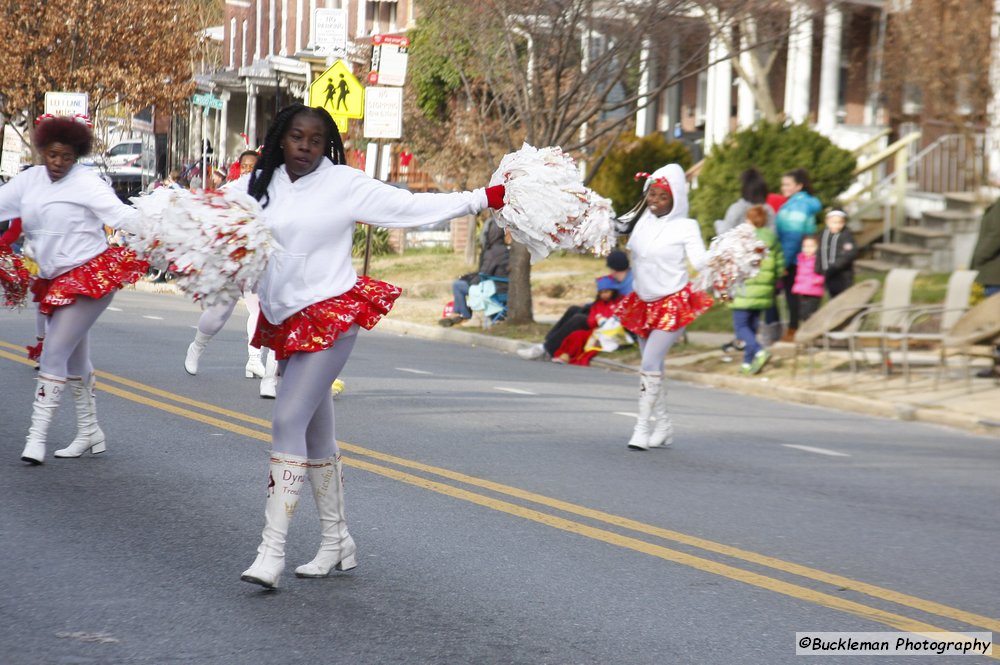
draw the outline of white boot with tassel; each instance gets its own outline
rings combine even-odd
[[[66,383],[65,379],[53,377],[41,373],[38,378],[32,410],[31,423],[24,448],[21,454],[21,460],[34,465],[43,464],[46,452],[46,443],[48,431],[54,414],[61,399]]]
[[[106,451],[105,436],[97,421],[95,390],[96,378],[93,373],[85,380],[78,377],[70,377],[67,382],[73,395],[77,417],[77,434],[73,441],[65,448],[54,451],[54,456],[58,458],[78,458],[88,451],[95,455]]]
[[[345,513],[342,460],[338,457],[319,460],[310,460],[307,472],[321,521],[321,543],[318,552],[312,561],[296,568],[295,572],[296,576],[306,578],[317,578],[327,576],[331,570],[349,570],[356,567],[356,545],[348,531]]]
[[[650,445],[650,439],[653,425],[652,421],[654,405],[658,397],[662,383],[662,373],[652,373],[640,372],[640,393],[638,403],[638,418],[632,436],[627,444],[629,448],[639,450],[647,450]]]
[[[273,452],[270,460],[265,509],[265,524],[256,558],[251,567],[242,573],[240,580],[260,585],[267,588],[274,588],[284,568],[286,538],[290,522],[300,498],[307,474],[307,460],[303,457]]]

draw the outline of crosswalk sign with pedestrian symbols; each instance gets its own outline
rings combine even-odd
[[[331,116],[338,117],[359,119],[364,117],[364,88],[342,60],[338,60],[329,68],[313,81],[309,89],[309,106],[321,108],[329,112]]]

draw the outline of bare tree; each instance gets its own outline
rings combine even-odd
[[[0,113],[8,117],[19,115],[33,117],[43,109],[44,93],[48,91],[76,91],[89,93],[92,114],[119,103],[125,110],[134,112],[154,104],[168,112],[184,105],[192,90],[192,65],[197,56],[200,20],[210,3],[205,0],[47,0],[0,0],[0,68],[4,73],[0,88]]]
[[[414,144],[425,143],[424,161],[433,168],[435,151],[451,173],[466,160],[473,163],[460,169],[461,174],[478,178],[469,184],[480,184],[503,154],[517,149],[525,141],[535,146],[557,145],[583,159],[599,163],[621,133],[628,130],[636,111],[656,102],[664,90],[710,66],[707,49],[712,27],[705,19],[706,8],[733,21],[741,4],[775,4],[780,0],[716,0],[703,2],[704,8],[686,0],[489,0],[479,3],[457,3],[446,0],[424,0],[414,37],[410,70],[417,98],[411,106],[406,126],[423,128]],[[531,321],[530,265],[526,248],[516,245],[512,248],[509,320],[515,323]],[[728,60],[742,48],[774,46],[777,38],[768,23],[759,22],[744,40],[735,42]],[[668,69],[663,65],[662,54],[676,54]]]

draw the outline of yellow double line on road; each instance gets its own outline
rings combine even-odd
[[[344,460],[348,465],[421,488],[612,545],[642,553],[818,605],[841,611],[903,631],[926,634],[948,632],[929,623],[738,567],[569,519],[356,457],[362,457],[485,490],[605,524],[815,581],[996,633],[1000,633],[999,620],[827,572],[689,535],[472,476],[341,442],[342,449],[352,455]],[[98,388],[118,397],[257,440],[270,442],[270,423],[266,420],[206,403],[105,372],[98,372]],[[0,341],[0,347],[16,350],[18,354],[0,351],[0,357],[27,365],[21,347]],[[260,428],[247,427],[230,421],[243,422]]]

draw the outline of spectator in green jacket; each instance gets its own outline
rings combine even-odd
[[[979,235],[973,254],[970,267],[978,272],[976,280],[983,285],[987,297],[1000,291],[1000,199],[987,209],[982,218]],[[995,378],[1000,377],[1000,346],[995,350],[993,367],[985,369],[976,374],[981,378]]]
[[[768,216],[763,206],[753,206],[747,212],[745,221],[754,227],[756,238],[765,243],[768,251],[761,264],[758,274],[745,282],[742,291],[728,304],[732,312],[735,334],[744,344],[744,361],[741,367],[741,373],[747,375],[758,374],[771,357],[770,352],[763,348],[756,338],[758,326],[764,311],[773,306],[775,295],[775,284],[784,269],[784,260],[782,247],[775,232],[766,227]]]

